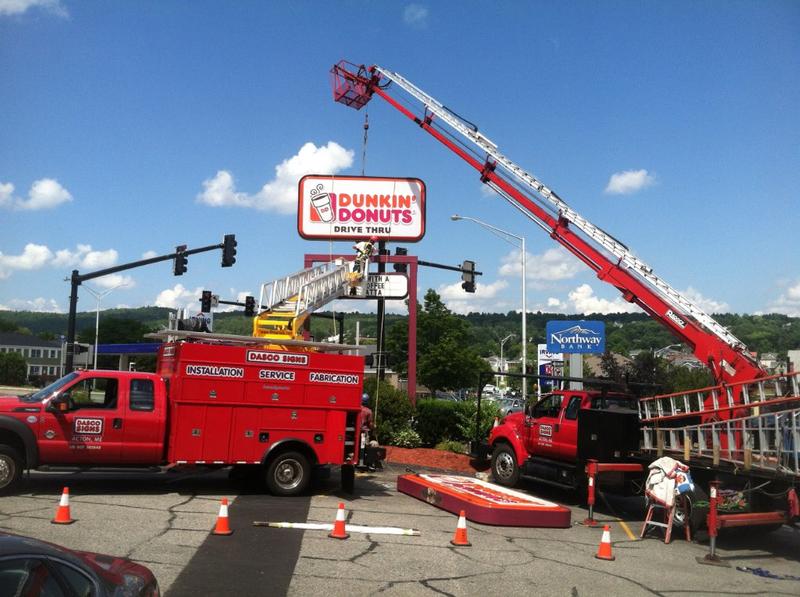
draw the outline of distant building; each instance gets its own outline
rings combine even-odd
[[[55,340],[45,340],[26,334],[3,332],[0,336],[0,353],[17,353],[25,358],[27,365],[26,379],[30,382],[38,382],[42,380],[55,379],[61,375],[62,367],[62,343]]]
[[[767,372],[771,373],[775,373],[779,365],[777,354],[769,352],[770,353],[762,353],[759,359],[759,363]]]
[[[791,371],[800,371],[800,349],[795,350],[788,350],[788,358]]]

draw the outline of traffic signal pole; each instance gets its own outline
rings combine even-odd
[[[224,248],[226,244],[220,243],[199,248],[187,249],[164,255],[128,263],[84,274],[80,274],[79,270],[73,270],[70,278],[71,286],[66,344],[65,373],[72,372],[74,365],[76,321],[76,313],[78,298],[78,288],[83,282],[115,273],[164,261],[172,260],[181,257]]]

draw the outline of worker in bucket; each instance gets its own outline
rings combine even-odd
[[[377,236],[372,236],[366,241],[358,242],[352,246],[356,251],[356,257],[354,261],[352,272],[349,275],[350,287],[350,295],[353,296],[357,294],[357,288],[367,274],[367,264],[374,250],[375,245],[378,241]]]
[[[374,419],[372,410],[369,407],[370,396],[366,392],[362,394],[361,409],[360,452],[359,465],[372,471],[376,470],[374,464],[370,463],[365,463],[364,459],[366,447],[372,444],[370,437],[374,429]]]

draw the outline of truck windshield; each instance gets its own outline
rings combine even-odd
[[[73,380],[79,375],[75,372],[73,372],[59,379],[42,389],[37,391],[20,397],[20,400],[26,402],[39,402],[48,397],[53,393],[61,388]]]

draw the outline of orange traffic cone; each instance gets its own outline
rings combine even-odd
[[[228,502],[227,498],[222,498],[217,521],[214,529],[212,532],[213,535],[230,535],[234,532],[230,528],[228,514]]]
[[[612,547],[610,537],[610,529],[609,525],[605,525],[604,527],[602,536],[598,551],[595,557],[599,559],[612,561],[616,559],[612,554]]]
[[[339,503],[333,529],[328,536],[331,538],[339,539],[343,540],[349,538],[349,534],[346,532],[344,504],[343,503]]]
[[[51,523],[56,524],[71,524],[75,522],[75,520],[71,518],[69,500],[69,491],[68,487],[64,487],[55,516]]]
[[[456,530],[453,539],[449,542],[455,546],[471,546],[471,543],[468,541],[465,515],[465,511],[461,510],[460,512]]]

